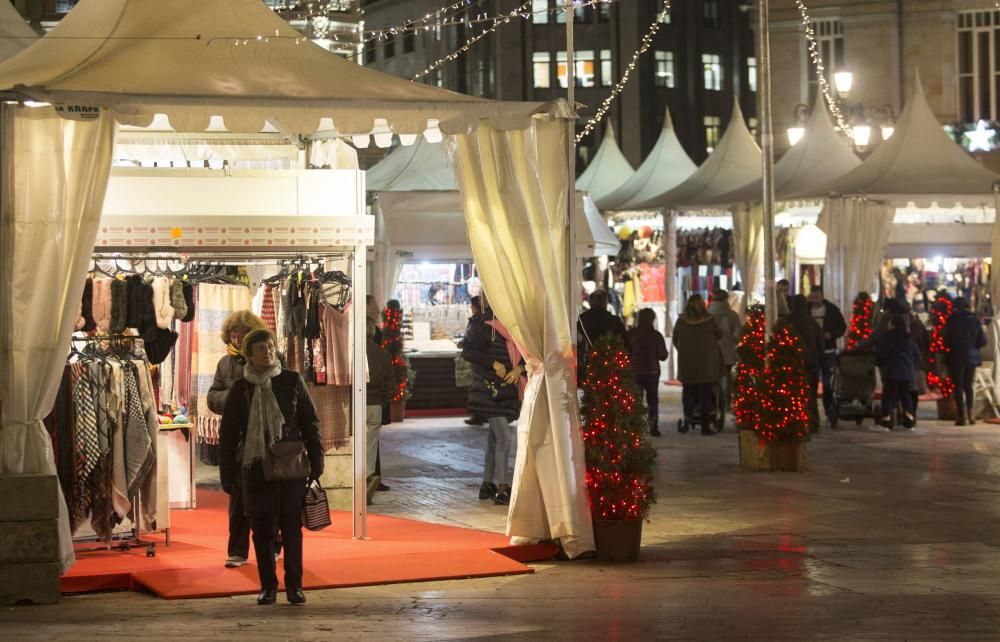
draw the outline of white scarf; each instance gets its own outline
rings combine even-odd
[[[271,447],[280,437],[284,422],[284,418],[272,389],[272,378],[281,373],[281,365],[276,363],[272,368],[262,373],[258,372],[249,364],[243,369],[243,376],[247,381],[255,386],[243,448],[241,460],[244,468],[248,468],[254,463],[263,459]]]

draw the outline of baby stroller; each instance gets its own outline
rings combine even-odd
[[[877,386],[876,375],[877,364],[875,354],[870,352],[846,352],[839,355],[833,376],[832,385],[834,397],[828,411],[828,419],[831,430],[836,428],[840,419],[853,420],[859,427],[865,418],[877,419],[874,398]]]
[[[724,407],[725,403],[725,398],[722,392],[721,384],[717,382],[713,387],[713,414],[710,421],[716,433],[721,433],[724,429],[727,409]],[[700,429],[701,423],[701,416],[700,409],[696,406],[694,414],[690,419],[682,418],[678,420],[678,432],[684,433],[694,429]]]

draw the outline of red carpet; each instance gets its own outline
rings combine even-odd
[[[333,512],[334,525],[321,532],[304,531],[304,584],[306,589],[328,588],[531,573],[522,563],[550,559],[557,552],[553,545],[510,546],[507,536],[378,515],[368,515],[369,540],[352,540],[350,513]],[[260,589],[251,550],[251,563],[238,569],[224,569],[227,538],[227,497],[219,491],[198,491],[198,510],[171,512],[171,546],[165,546],[163,535],[149,535],[142,538],[156,543],[156,557],[147,557],[145,545],[128,550],[78,552],[77,564],[61,580],[61,591],[71,593],[116,589],[147,590],[167,599],[213,597],[255,593]],[[282,576],[280,561],[277,575]]]

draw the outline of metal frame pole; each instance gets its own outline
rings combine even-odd
[[[351,407],[353,480],[352,485],[352,534],[355,539],[367,539],[367,472],[366,389],[365,368],[367,333],[366,307],[364,303],[367,292],[367,245],[360,243],[353,248],[352,265],[352,284],[354,295],[351,312],[353,326],[352,339],[352,402]],[[357,207],[359,216],[365,215],[365,174],[357,171]]]
[[[763,192],[762,196],[764,257],[766,336],[770,337],[772,329],[777,317],[777,306],[775,282],[774,221],[774,141],[772,116],[771,67],[769,31],[769,0],[758,0],[758,58],[760,62],[760,83],[758,97],[759,124],[761,137]]]
[[[576,316],[578,293],[578,283],[576,248],[577,227],[575,178],[576,170],[576,127],[574,30],[575,14],[572,0],[565,0],[566,20],[566,55],[567,99],[569,107],[574,116],[569,119],[567,126],[567,266],[567,308],[573,345],[577,342]]]

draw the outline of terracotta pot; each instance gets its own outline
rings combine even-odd
[[[755,432],[748,430],[740,430],[739,448],[740,466],[751,469],[765,471],[800,471],[805,469],[807,462],[806,442],[776,441],[761,445]]]
[[[405,415],[405,400],[400,400],[390,402],[390,415],[392,424],[404,421]]]
[[[608,562],[636,562],[639,558],[643,519],[623,519],[621,520],[594,520],[593,525],[597,560]]]
[[[957,406],[954,396],[949,396],[947,397],[936,399],[937,409],[937,418],[940,420],[955,420],[957,417]]]

